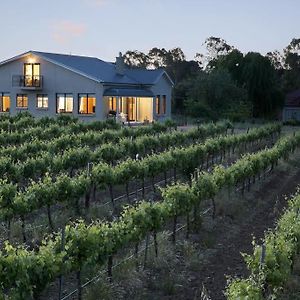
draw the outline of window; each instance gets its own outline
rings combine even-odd
[[[109,110],[112,111],[116,111],[117,109],[117,98],[115,97],[109,97]]]
[[[163,115],[166,114],[166,95],[163,95],[162,98],[162,112],[161,112]]]
[[[95,113],[96,103],[96,99],[95,94],[79,94],[79,111],[78,109],[79,114],[93,114]]]
[[[28,96],[25,94],[17,94],[16,103],[16,107],[19,108],[28,108]]]
[[[24,85],[27,87],[39,87],[40,85],[40,64],[38,63],[25,63],[24,66]]]
[[[36,104],[37,108],[48,108],[48,95],[46,94],[41,94],[37,95],[37,102]]]
[[[56,95],[57,109],[57,113],[72,113],[73,111],[73,95],[71,94],[58,94]]]
[[[10,94],[8,93],[0,93],[0,112],[9,112],[10,108]]]
[[[161,103],[160,99],[161,101],[160,96],[161,95],[157,95],[156,98],[156,114],[159,115],[160,115],[161,112],[160,107],[160,101]]]

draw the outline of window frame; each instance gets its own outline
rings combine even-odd
[[[73,114],[74,110],[74,98],[73,93],[56,93],[56,114]],[[58,98],[59,96],[64,98],[64,111],[62,112],[58,111]],[[68,97],[69,97],[72,96],[72,111],[66,111],[66,101]]]
[[[48,94],[37,94],[36,97],[36,108],[39,109],[45,110],[49,109],[49,101]],[[41,108],[40,106],[38,106],[39,101],[39,97],[42,97],[41,102],[42,100],[42,104]],[[44,103],[46,97],[47,99],[47,106],[44,106]]]
[[[10,93],[8,92],[0,92],[0,113],[8,113],[10,112],[11,100]],[[9,97],[9,109],[5,111],[3,109],[3,97],[4,97],[7,96]]]
[[[39,63],[24,63],[23,67],[24,85],[26,87],[40,87],[41,83],[41,75],[40,77],[41,71],[41,64]],[[30,66],[31,71],[31,75],[29,75],[26,73],[27,69],[27,66]],[[38,66],[38,74],[36,74],[35,70],[35,66]]]
[[[95,115],[96,111],[96,105],[97,101],[96,94],[94,93],[79,93],[78,96],[78,114],[81,115]],[[85,112],[80,112],[80,105],[81,97],[85,97],[86,99],[86,103],[87,111]],[[92,102],[92,100],[94,97],[95,101],[95,106],[93,106],[93,112],[91,113],[88,112],[88,108],[89,100],[90,98]],[[91,97],[92,95],[93,97]]]
[[[109,99],[109,111],[115,111],[116,113],[117,109],[117,101],[118,101],[117,97],[113,96],[110,96]]]
[[[16,94],[16,108],[19,109],[28,109],[28,95],[26,94]],[[19,106],[18,103],[19,100],[18,97],[22,97],[22,106]],[[27,105],[25,107],[24,102],[26,98]]]
[[[162,95],[162,101],[161,105],[162,105],[161,111],[161,115],[166,115],[167,105],[167,99],[166,95]]]
[[[161,114],[161,110],[160,106],[162,105],[160,105],[161,99],[161,95],[156,95],[155,102],[156,100],[155,105],[155,111],[156,115],[160,115]]]

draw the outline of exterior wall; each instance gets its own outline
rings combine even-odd
[[[157,116],[155,107],[156,101],[154,97],[153,101],[153,115],[155,120],[162,121],[171,118],[171,103],[172,91],[172,87],[170,82],[164,74],[160,79],[151,89],[151,90],[155,96],[158,95],[163,96],[161,95],[166,95],[166,114],[164,115],[158,115]],[[162,110],[162,100],[161,102],[161,112]]]
[[[23,75],[23,69],[24,63],[28,62],[29,56],[6,64],[0,67],[0,92],[9,92],[11,101],[10,114],[14,115],[21,111],[27,111],[31,114],[36,117],[50,116],[51,117],[57,116],[56,109],[56,93],[69,93],[73,94],[73,114],[67,114],[86,121],[102,120],[106,118],[102,97],[103,93],[103,86],[99,83],[42,59],[41,57],[30,55],[31,59],[34,59],[34,63],[40,63],[40,74],[43,79],[43,84],[41,89],[37,90],[30,90],[19,87],[12,87],[12,77],[15,75]],[[96,105],[95,114],[89,115],[78,114],[78,93],[91,93],[96,95]],[[16,94],[28,94],[28,109],[16,108]],[[36,108],[36,98],[37,94],[48,94],[48,109],[40,108]]]
[[[73,94],[73,113],[65,113],[71,115],[85,121],[89,121],[102,120],[106,119],[108,110],[108,101],[104,99],[103,94],[104,88],[102,84],[87,78],[86,77],[49,62],[36,55],[29,54],[21,58],[0,66],[0,93],[10,93],[10,114],[13,115],[23,111],[27,111],[35,117],[42,117],[46,116],[53,117],[60,115],[56,111],[56,94],[66,93],[67,94]],[[166,95],[166,114],[162,115],[156,115],[155,110],[155,106],[156,102],[154,97],[150,104],[148,100],[144,111],[141,112],[141,118],[148,116],[150,109],[151,115],[151,119],[162,121],[171,117],[171,99],[172,87],[170,82],[164,74],[155,85],[150,88],[154,95]],[[23,76],[24,67],[24,63],[40,63],[40,73],[43,83],[41,89],[31,89],[13,86],[13,75]],[[79,104],[78,98],[78,94],[85,94],[83,93],[96,94],[96,103],[95,114],[85,115],[78,113]],[[16,108],[16,98],[17,94],[26,94],[28,97],[28,108]],[[48,98],[48,108],[37,108],[37,94],[47,94]],[[146,99],[140,98],[140,104]],[[161,112],[162,110],[162,100],[161,102]]]
[[[289,120],[295,119],[294,120],[300,121],[300,107],[284,107],[282,113],[282,121],[285,122]]]

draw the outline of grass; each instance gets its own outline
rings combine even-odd
[[[138,261],[139,268],[135,259],[129,260],[113,269],[113,282],[111,283],[107,280],[105,274],[95,283],[88,290],[85,299],[89,300],[104,299],[102,300],[121,299],[154,299],[153,296],[155,293],[155,299],[161,299],[165,297],[173,297],[186,283],[188,279],[186,270],[191,269],[195,271],[199,271],[202,263],[202,259],[197,248],[192,241],[179,241],[175,247],[169,239],[169,233],[166,231],[158,234],[158,257],[155,257],[154,246],[149,247],[149,253],[146,270],[143,267],[144,253],[140,254]]]

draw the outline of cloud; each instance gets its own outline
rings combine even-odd
[[[63,20],[61,21],[57,21],[57,22],[53,24],[53,31],[52,36],[55,41],[60,44],[67,44],[72,41],[72,40],[82,36],[86,33],[86,25],[82,23],[78,23],[71,21]]]

